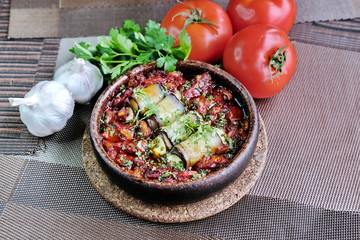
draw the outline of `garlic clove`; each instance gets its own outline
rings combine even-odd
[[[103,76],[98,68],[94,65],[89,62],[84,60],[80,58],[74,58],[74,59],[65,64],[57,69],[54,75],[54,80],[61,83],[71,92],[74,99],[77,103],[81,104],[85,104],[89,103],[93,96],[100,90],[103,85]]]
[[[75,104],[70,92],[60,83],[53,81],[42,81],[37,84],[22,98],[9,98],[9,101],[12,106],[19,106],[20,117],[21,119],[27,127],[30,133],[39,137],[44,137],[53,134],[53,133],[61,130],[66,125],[67,121],[73,114]]]

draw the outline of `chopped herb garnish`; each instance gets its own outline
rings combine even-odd
[[[225,138],[225,139],[228,144],[230,149],[234,149],[235,145],[234,144],[234,140],[231,138]]]
[[[193,180],[199,179],[207,175],[208,171],[204,170],[200,169],[202,170],[199,170],[199,173],[197,173],[193,174],[192,179]]]
[[[161,176],[158,177],[158,180],[161,181],[162,181],[171,176],[175,179],[177,179],[177,177],[173,172],[167,171],[163,171],[165,172],[162,172]]]
[[[125,85],[121,85],[119,89],[120,93],[121,92],[127,87]]]
[[[186,90],[190,88],[191,86],[191,82],[190,81],[186,81],[186,83],[181,87],[185,90]]]
[[[176,162],[173,167],[174,169],[183,172],[181,171],[185,171],[184,163],[181,161],[177,162]]]
[[[122,157],[120,159],[124,165],[125,167],[130,168],[131,168],[132,164],[133,166],[133,161],[125,159],[126,158]]]
[[[207,101],[215,99],[214,98],[214,96],[213,95],[209,95],[206,99]]]

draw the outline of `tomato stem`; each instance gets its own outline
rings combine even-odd
[[[191,14],[184,12],[177,13],[177,14],[173,16],[172,20],[174,20],[175,17],[180,16],[186,16],[187,18],[183,26],[182,30],[183,30],[192,23],[203,23],[208,24],[217,31],[216,26],[217,28],[217,24],[206,19],[202,18],[202,10],[197,10],[190,6],[181,2],[179,2],[185,5],[190,9],[191,13]]]
[[[286,63],[286,59],[287,51],[284,51],[286,48],[295,43],[293,41],[283,47],[277,49],[277,51],[270,57],[269,66],[268,64],[269,68],[271,74],[270,79],[264,81],[268,81],[272,80],[277,77],[282,75],[283,73],[282,71],[283,67]]]

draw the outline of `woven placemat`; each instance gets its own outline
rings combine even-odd
[[[178,2],[175,0],[154,0],[150,1],[142,0],[133,1],[129,0],[121,0],[115,1],[111,0],[97,1],[80,0],[76,1],[66,0],[37,1],[19,0],[11,0],[10,21],[8,35],[9,38],[29,38],[52,37],[72,37],[106,35],[111,27],[118,27],[126,19],[132,19],[143,26],[150,19],[160,23],[167,11]],[[306,1],[296,0],[297,6],[297,10],[296,23],[335,20],[354,18],[360,17],[360,1],[356,0],[308,0]],[[226,9],[229,1],[227,0],[212,0]]]
[[[187,222],[202,219],[214,215],[227,209],[233,205],[246,195],[254,185],[260,176],[265,165],[268,146],[267,136],[263,120],[261,118],[260,123],[260,132],[257,146],[250,162],[247,167],[237,180],[222,190],[208,198],[193,203],[173,205],[162,205],[154,203],[148,203],[134,197],[126,192],[117,185],[112,182],[103,170],[95,156],[91,144],[88,127],[85,131],[82,144],[82,156],[86,173],[91,183],[95,188],[105,199],[116,207],[125,212],[136,217],[155,222],[172,223]]]

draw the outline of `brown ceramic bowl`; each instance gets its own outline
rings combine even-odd
[[[230,74],[212,65],[197,61],[188,60],[186,61],[179,61],[177,65],[177,70],[187,74],[199,74],[208,71],[216,82],[232,91],[233,95],[242,105],[249,117],[249,130],[248,137],[229,165],[203,178],[193,181],[176,183],[156,182],[138,180],[117,168],[108,158],[106,152],[102,146],[99,123],[107,104],[119,91],[120,86],[127,82],[130,74],[135,74],[145,71],[150,71],[156,69],[156,64],[152,63],[140,66],[123,75],[104,90],[97,100],[92,113],[90,125],[90,134],[95,153],[100,163],[111,179],[123,189],[133,195],[145,201],[162,203],[163,204],[176,204],[196,201],[207,197],[225,187],[239,177],[248,164],[254,152],[257,142],[259,127],[258,113],[254,102],[248,91]]]

